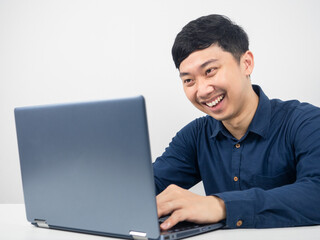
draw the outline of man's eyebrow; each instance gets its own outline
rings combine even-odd
[[[204,68],[208,65],[214,62],[216,62],[219,60],[217,59],[212,59],[208,60],[200,65],[199,68],[199,69],[203,69]],[[190,75],[190,73],[186,72],[180,72],[179,76],[180,74],[180,78],[181,77],[188,75]]]
[[[218,59],[211,59],[207,61],[202,64],[201,64],[199,68],[203,69],[204,68],[208,65],[214,62],[218,61]]]
[[[179,76],[180,74],[180,78],[181,77],[188,75],[190,75],[190,73],[186,72],[180,72]]]

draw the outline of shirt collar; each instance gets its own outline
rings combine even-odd
[[[259,98],[259,103],[256,112],[252,121],[249,126],[248,131],[255,133],[259,135],[264,138],[268,137],[267,136],[270,124],[271,114],[271,104],[269,98],[265,95],[260,86],[256,85],[252,85],[254,90],[258,96]]]
[[[253,89],[258,96],[259,98],[259,103],[255,114],[249,126],[248,131],[248,132],[252,132],[259,135],[264,138],[268,137],[267,136],[270,123],[271,113],[271,104],[269,98],[265,95],[260,86],[256,85],[252,85]],[[220,131],[222,133],[226,136],[230,135],[230,134],[224,126],[221,121],[218,121],[213,130],[212,133],[211,137],[216,137]],[[246,133],[245,136],[247,135]]]

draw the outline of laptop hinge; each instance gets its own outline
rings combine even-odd
[[[49,226],[45,220],[35,219],[35,223],[36,223],[38,227],[47,228],[49,228]]]
[[[148,238],[147,239],[147,234],[143,232],[131,231],[129,233],[133,238],[135,240],[147,240]]]

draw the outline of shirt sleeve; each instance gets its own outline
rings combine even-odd
[[[197,161],[196,145],[197,131],[197,119],[186,126],[176,134],[172,141],[166,149],[162,156],[158,157],[154,163],[153,167],[156,189],[157,195],[161,192],[168,186],[171,184],[175,184],[183,188],[188,189],[196,184],[201,181]]]
[[[288,139],[293,147],[296,167],[296,182],[269,190],[265,190],[258,188],[252,188],[247,190],[226,192],[214,194],[224,200],[227,214],[226,223],[229,228],[235,228],[239,227],[252,228],[284,227],[320,224],[320,213],[319,209],[320,195],[320,110],[310,105],[304,105],[297,109],[294,115],[290,120],[290,128],[288,131]]]

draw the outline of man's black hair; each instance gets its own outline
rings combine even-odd
[[[234,24],[231,20],[226,17],[221,15],[214,14],[212,15],[204,16],[190,22],[181,30],[176,37],[172,50],[172,55],[176,68],[179,68],[182,61],[188,57],[192,52],[210,47],[211,45],[216,44],[224,50],[231,53],[238,62],[240,61],[240,57],[249,49],[249,41],[246,32],[238,25]]]

